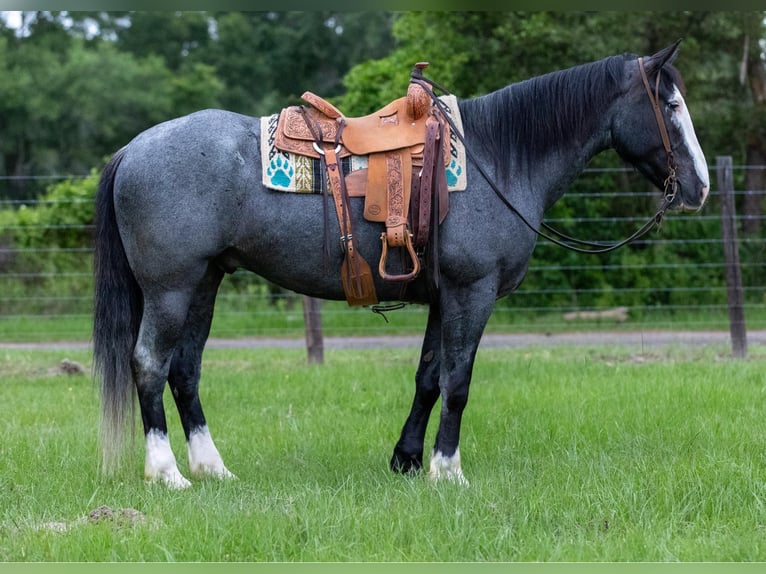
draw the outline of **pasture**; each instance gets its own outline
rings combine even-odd
[[[195,481],[190,489],[179,492],[143,483],[143,436],[137,431],[134,460],[113,480],[102,480],[97,469],[98,393],[90,378],[91,354],[83,351],[0,351],[0,403],[3,469],[0,479],[0,561],[42,561],[389,562],[400,561],[621,562],[766,561],[766,460],[764,456],[766,352],[753,347],[747,360],[730,360],[726,348],[665,348],[646,351],[631,348],[566,346],[555,348],[480,349],[461,437],[463,465],[470,487],[389,473],[388,461],[410,404],[419,349],[327,351],[323,366],[308,366],[302,350],[206,350],[201,391],[216,442],[238,481]],[[187,472],[184,439],[173,404],[166,392],[170,437],[182,472]],[[63,357],[84,365],[87,374],[63,374],[59,365]],[[433,444],[435,429],[432,422],[425,444]]]

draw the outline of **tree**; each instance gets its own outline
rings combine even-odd
[[[86,39],[77,33],[69,34],[58,19],[39,17],[30,27],[29,37],[17,37],[7,34],[0,35],[0,72],[4,78],[0,89],[0,175],[25,176],[66,173],[84,173],[149,126],[174,116],[217,105],[222,86],[211,67],[201,63],[190,64],[174,74],[158,56],[137,57],[119,50],[113,42]],[[0,191],[0,196],[27,199],[41,192],[30,180],[13,180],[8,188]]]
[[[227,109],[253,115],[271,114],[288,104],[299,102],[300,94],[309,90],[327,97],[337,96],[343,89],[342,78],[351,65],[372,57],[383,57],[393,43],[390,33],[392,16],[384,12],[346,13],[316,11],[312,12],[235,12],[213,13],[215,41],[211,42],[208,50],[198,54],[202,61],[214,67],[226,87],[221,102]]]
[[[23,31],[17,33],[0,23],[0,114],[0,176],[17,176],[1,182],[0,197],[29,198],[43,192],[43,185],[23,177],[51,174],[84,173],[152,124],[208,107],[220,107],[252,115],[267,115],[297,101],[306,89],[332,98],[343,90],[342,78],[351,65],[366,58],[384,56],[391,44],[391,13],[283,12],[46,12],[25,12]]]
[[[129,13],[119,19],[125,24],[115,28],[116,36],[116,45],[119,50],[130,53],[139,58],[160,56],[170,71],[179,72],[187,61],[197,61],[197,55],[208,50],[212,41],[209,29],[211,25],[210,18],[205,12],[138,11]]]
[[[757,12],[743,15],[744,25],[743,56],[741,80],[749,89],[749,102],[752,112],[745,134],[745,163],[749,166],[763,166],[759,169],[755,167],[746,171],[745,188],[748,192],[744,197],[743,210],[745,217],[743,224],[743,231],[748,234],[757,234],[761,231],[763,211],[763,199],[766,192],[766,158],[766,66],[764,56],[763,44],[766,37],[766,26],[763,13]]]

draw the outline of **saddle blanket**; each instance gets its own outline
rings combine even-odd
[[[262,136],[261,141],[262,181],[265,187],[278,191],[319,194],[323,192],[321,166],[320,160],[293,154],[277,149],[274,144],[279,114],[260,118]],[[466,156],[464,147],[455,134],[454,130],[450,130],[450,164],[445,168],[449,191],[461,191],[467,188],[467,179],[465,174]],[[349,156],[340,160],[344,176],[350,173],[367,167],[367,156]],[[450,116],[462,134],[463,128],[456,97],[452,95],[439,97],[445,104]]]

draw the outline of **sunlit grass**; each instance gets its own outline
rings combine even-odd
[[[142,481],[143,447],[140,436],[125,473],[110,481],[101,480],[96,468],[97,393],[88,375],[59,375],[57,367],[64,356],[90,368],[87,352],[0,351],[0,428],[3,434],[3,470],[0,474],[0,561],[763,561],[766,557],[766,490],[763,453],[766,352],[752,348],[748,361],[728,359],[726,348],[670,349],[648,353],[626,348],[564,347],[552,349],[480,350],[463,427],[461,452],[470,487],[390,474],[386,464],[410,404],[418,350],[368,351],[327,351],[323,366],[309,366],[301,350],[208,350],[204,359],[202,397],[214,439],[238,481],[195,481],[191,489],[176,493]],[[166,396],[171,438],[182,472],[188,473],[183,436],[170,400]],[[90,520],[87,514],[101,506],[139,511],[141,520]],[[426,448],[434,441],[435,421],[429,428]]]

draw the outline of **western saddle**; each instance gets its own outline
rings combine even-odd
[[[449,127],[420,80],[428,62],[415,64],[406,96],[393,101],[374,113],[360,117],[347,117],[328,101],[308,91],[301,97],[309,106],[291,106],[281,111],[278,122],[275,146],[284,151],[319,159],[326,171],[340,227],[345,256],[341,271],[344,290],[349,305],[370,305],[378,303],[370,267],[354,245],[353,224],[348,206],[349,197],[365,196],[364,219],[385,223],[386,230],[381,234],[382,252],[378,268],[379,276],[385,280],[405,283],[415,278],[421,271],[420,257],[431,235],[447,214],[448,202],[445,168],[450,159]],[[407,255],[409,272],[390,275],[387,270],[388,248],[402,248]],[[367,167],[344,176],[338,160],[351,156],[367,156]]]

